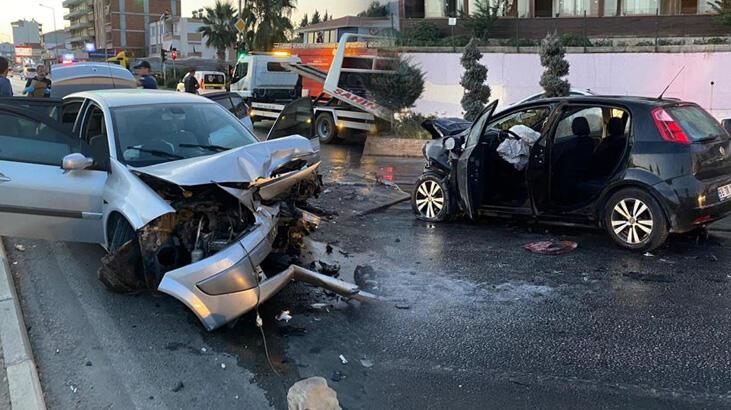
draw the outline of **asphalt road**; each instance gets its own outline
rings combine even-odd
[[[327,378],[345,408],[513,408],[522,407],[631,408],[731,407],[730,296],[730,238],[718,232],[704,238],[690,236],[671,238],[670,245],[649,257],[619,250],[600,232],[489,220],[475,224],[464,221],[433,226],[415,220],[407,202],[360,218],[347,212],[352,203],[345,202],[339,218],[325,222],[309,241],[303,258],[341,264],[340,274],[386,299],[378,304],[347,304],[321,290],[295,283],[261,307],[270,358],[278,375],[269,367],[253,315],[246,315],[233,328],[206,333],[190,312],[171,298],[150,293],[123,295],[106,292],[95,277],[102,251],[98,246],[23,240],[25,251],[15,250],[16,239],[6,242],[47,401],[51,408],[232,408],[285,408],[287,387],[301,378],[317,375]],[[533,255],[522,249],[523,244],[549,238],[572,239],[580,244],[575,252],[561,256]],[[327,167],[369,168],[356,159],[357,147],[326,147]],[[353,194],[334,183],[324,200],[336,205]],[[287,324],[273,318],[285,308],[294,316]],[[368,200],[367,186],[353,200]]]

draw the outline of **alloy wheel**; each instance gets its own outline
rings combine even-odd
[[[417,188],[415,201],[416,206],[420,213],[428,218],[435,218],[440,213],[444,206],[444,193],[440,185],[436,181],[430,180],[426,180]]]
[[[611,218],[611,228],[617,236],[619,238],[629,244],[634,245],[642,243],[648,239],[652,233],[654,223],[652,213],[650,209],[645,203],[638,199],[632,198],[627,198],[619,201],[613,208]]]

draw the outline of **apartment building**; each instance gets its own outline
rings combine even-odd
[[[613,37],[651,37],[656,35],[665,37],[708,36],[728,36],[728,30],[713,18],[712,10],[707,0],[486,0],[492,6],[497,6],[499,18],[494,27],[491,36],[497,38],[512,38],[518,33],[524,38],[541,38],[549,31],[568,32],[590,36]],[[449,30],[447,17],[473,13],[476,9],[478,0],[398,0],[401,24],[406,30],[425,18],[440,27],[446,34]],[[464,28],[457,22],[456,33],[464,33]]]
[[[150,42],[150,36],[147,28],[151,22],[159,20],[163,14],[173,17],[179,17],[181,9],[181,0],[64,0],[63,5],[69,9],[69,13],[64,17],[69,21],[69,41],[75,49],[84,49],[89,42],[98,50],[105,50],[111,53],[123,50],[129,54],[138,57],[146,56]]]
[[[161,49],[169,50],[175,47],[179,58],[196,57],[207,59],[217,59],[215,48],[206,46],[206,41],[198,30],[203,25],[203,21],[197,18],[179,17],[172,17],[165,19],[152,22],[149,26],[148,35],[150,39],[148,50],[148,55],[153,56],[159,55]],[[226,60],[232,59],[235,56],[233,48],[226,51]]]
[[[64,15],[64,19],[68,21],[68,25],[65,30],[67,34],[66,40],[72,49],[83,50],[86,44],[93,44],[95,40],[94,13],[93,0],[66,0],[61,4],[69,11]]]

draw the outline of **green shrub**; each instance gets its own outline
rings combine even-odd
[[[639,46],[653,46],[656,44],[652,41],[646,40],[638,42],[634,45]]]
[[[437,42],[442,36],[439,28],[435,24],[425,20],[421,20],[409,29],[407,35],[407,39],[418,45],[431,45]]]
[[[526,47],[537,46],[538,42],[534,40],[522,38],[516,39],[518,40],[514,39],[509,39],[501,41],[500,44],[501,46],[512,47]]]
[[[409,112],[399,115],[394,119],[392,129],[394,136],[399,138],[420,139],[428,140],[432,138],[431,134],[424,129],[421,125],[425,120],[437,118],[434,116],[427,116],[409,111]]]
[[[657,43],[658,43],[658,46],[666,46],[685,45],[684,41],[680,40],[663,39],[659,39]]]
[[[563,33],[560,37],[561,44],[565,47],[591,47],[592,43],[589,39],[581,35],[577,35],[572,33]]]
[[[464,47],[470,42],[470,37],[462,35],[456,35],[452,36],[443,38],[439,41],[439,46],[447,46]]]

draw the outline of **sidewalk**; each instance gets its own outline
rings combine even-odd
[[[20,307],[2,240],[0,238],[0,350],[1,354],[0,363],[0,408],[11,408],[15,410],[26,409],[30,410],[45,409],[43,395]]]

